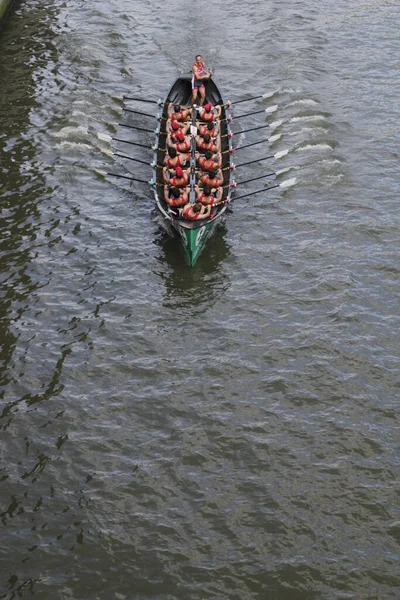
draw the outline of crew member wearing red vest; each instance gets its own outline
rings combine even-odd
[[[199,182],[206,186],[213,188],[220,188],[223,184],[223,174],[221,169],[218,169],[218,171],[210,171],[209,173],[205,173],[200,176]]]
[[[189,176],[188,171],[184,171],[180,166],[175,169],[175,176],[171,177],[167,170],[167,167],[163,167],[163,174],[164,182],[169,185],[175,187],[182,188],[188,186]]]
[[[211,138],[215,138],[216,137],[220,134],[220,130],[219,123],[217,122],[212,122],[205,124],[200,124],[199,122],[198,128],[199,134],[203,137],[208,134]]]
[[[210,122],[214,121],[219,118],[220,118],[222,110],[222,106],[218,105],[214,107],[211,103],[207,103],[204,107],[200,112],[200,118],[201,120],[209,123]]]
[[[204,219],[209,217],[211,212],[211,205],[206,207],[199,203],[192,204],[188,203],[184,208],[179,209],[180,215],[184,218],[188,220],[199,220]]]
[[[203,152],[210,151],[213,153],[219,152],[220,148],[220,138],[216,138],[215,140],[211,139],[210,135],[206,134],[203,139],[201,136],[196,136],[196,142],[198,150]]]
[[[175,133],[167,136],[167,146],[176,148],[177,152],[186,153],[190,151],[191,145],[191,141],[189,136],[186,136],[179,130]]]
[[[168,119],[166,123],[166,132],[168,133],[172,133],[180,131],[185,135],[188,133],[190,127],[190,123],[186,123],[186,124],[176,121],[169,119]]]
[[[212,71],[206,70],[205,65],[200,54],[195,57],[195,62],[192,67],[192,104],[195,104],[197,97],[198,91],[200,94],[200,106],[202,106],[204,102],[205,98],[205,84],[212,75]]]
[[[190,162],[190,154],[186,154],[180,153],[178,154],[176,147],[168,147],[168,155],[165,156],[164,160],[164,164],[169,168],[174,169],[177,167],[184,167],[185,163]]]
[[[199,167],[202,171],[214,171],[220,168],[222,164],[222,158],[221,154],[214,154],[210,151],[206,151],[204,158],[200,153],[196,153],[196,160]]]
[[[188,189],[180,189],[176,187],[169,188],[169,185],[164,185],[164,198],[166,202],[170,207],[175,208],[179,208],[185,206],[188,202]]]
[[[196,186],[197,201],[201,203],[206,206],[210,205],[212,206],[220,203],[222,198],[223,191],[222,187],[217,189],[213,189],[208,186],[204,186],[203,190],[200,190],[198,186]]]
[[[168,116],[171,120],[175,120],[181,122],[188,120],[191,116],[192,110],[191,108],[183,108],[178,104],[170,103],[168,107]]]

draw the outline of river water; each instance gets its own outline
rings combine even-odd
[[[398,599],[400,595],[399,426],[400,274],[399,195],[400,49],[398,0],[228,1],[223,5],[135,0],[21,0],[0,33],[1,323],[0,500],[0,599],[76,600],[134,599],[249,600]],[[151,171],[144,165],[113,160],[100,151],[111,147],[97,138],[98,131],[150,144],[153,136],[115,127],[124,117],[117,96],[129,92],[161,99],[179,73],[188,71],[197,52],[201,52],[227,100],[268,93],[269,98],[236,106],[236,116],[279,104],[267,122],[262,114],[236,121],[234,131],[280,119],[281,140],[254,146],[236,156],[239,163],[288,148],[289,154],[278,161],[256,163],[235,172],[238,182],[275,168],[287,169],[278,181],[297,176],[295,188],[260,193],[233,204],[193,269],[186,267],[179,244],[166,233],[154,208],[152,190],[143,184],[100,178],[93,169],[106,169],[148,179]],[[270,129],[234,136],[238,146],[269,137]],[[144,148],[112,145],[149,162],[152,154]],[[264,187],[263,181],[244,185],[241,194]],[[138,116],[134,122],[149,128],[149,118]],[[157,112],[151,105],[134,105],[140,110]]]

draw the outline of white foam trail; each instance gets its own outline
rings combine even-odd
[[[290,122],[310,121],[325,120],[326,122],[326,117],[322,115],[311,115],[313,116],[308,116],[294,117],[290,119]]]
[[[293,132],[289,132],[284,135],[291,136],[297,136],[306,133],[313,132],[311,133],[315,133],[318,131],[322,131],[320,132],[326,133],[326,128],[322,127],[314,126],[316,127],[305,127],[299,130]]]
[[[54,132],[53,131],[52,136],[56,138],[60,138],[77,137],[75,136],[82,137],[87,137],[88,135],[88,130],[86,127],[80,126],[76,127],[72,126],[67,126],[62,129],[58,132]]]
[[[321,143],[317,144],[308,144],[308,145],[297,148],[296,151],[318,150],[332,150],[333,148],[329,144],[325,143]]]
[[[314,106],[318,104],[315,100],[309,99],[299,99],[287,104],[287,107],[299,105],[306,106]]]
[[[76,150],[74,149],[81,150],[93,150],[93,146],[89,144],[79,143],[73,142],[66,140],[60,143],[55,145],[56,150],[57,149],[69,149]]]

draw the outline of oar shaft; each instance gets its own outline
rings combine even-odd
[[[154,131],[150,129],[138,127],[138,126],[127,125],[122,123],[118,123],[119,126],[132,129],[143,131],[150,133],[154,133]]]
[[[136,162],[149,166],[149,163],[146,161],[133,157],[128,156],[117,152],[114,152],[113,154],[118,157]]]
[[[122,178],[125,179],[142,183],[148,184],[149,182],[145,180],[143,180],[129,176],[108,172],[107,171],[106,175],[111,176],[118,178]]]
[[[238,132],[239,133],[245,133],[258,130],[263,128],[270,127],[270,124],[265,124],[267,125],[260,126],[253,128],[245,130]]]
[[[279,187],[279,184],[275,184],[277,185],[270,186],[266,188],[262,188],[252,192],[239,196],[233,198],[233,200],[237,201],[236,200],[251,196],[258,193],[265,191],[265,192],[271,189],[273,189]]]
[[[273,158],[274,158],[274,155],[270,155],[259,159],[257,159],[236,165],[236,167],[240,167],[252,164],[256,162],[258,162]]]
[[[138,111],[124,107],[123,110],[123,111],[133,113],[139,115],[145,116],[147,117],[156,118],[155,116],[150,114],[139,111]]]
[[[123,99],[128,100],[133,100],[142,102],[155,104],[159,104],[159,101],[154,100],[150,99],[146,99],[135,97],[127,96],[123,96]]]
[[[257,177],[242,181],[236,183],[237,186],[240,185],[261,179],[267,177],[276,175],[276,173],[275,172],[271,172]]]
[[[113,137],[112,140],[128,144],[134,145],[145,148],[150,149],[148,145],[143,144],[131,141],[125,140],[119,138]]]
[[[258,96],[252,97],[239,100],[232,102],[231,101],[231,105],[235,105],[236,104],[245,102],[262,98],[263,96],[264,95],[260,95]]]
[[[259,141],[244,145],[245,146],[241,146],[235,149],[235,151],[238,151],[242,149],[247,148],[252,146],[257,145],[261,143],[269,141],[267,140],[269,139],[265,139],[263,140],[259,140]]]
[[[257,111],[246,113],[238,116],[234,116],[235,120],[237,120],[241,118],[258,114],[263,113],[265,113],[265,109]]]

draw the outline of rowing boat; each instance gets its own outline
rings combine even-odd
[[[190,266],[194,265],[207,240],[211,235],[226,210],[230,200],[231,188],[233,182],[232,169],[231,140],[225,105],[218,87],[212,79],[208,80],[206,84],[206,102],[221,106],[222,110],[220,118],[221,149],[222,157],[222,172],[224,176],[222,202],[212,208],[210,217],[200,221],[188,221],[181,217],[166,204],[163,191],[163,177],[162,166],[166,151],[168,107],[170,103],[186,106],[191,106],[191,76],[180,76],[174,83],[169,91],[163,104],[163,110],[160,120],[160,126],[156,138],[153,165],[153,176],[155,201],[159,211],[177,233],[183,247],[187,262]],[[192,110],[191,145],[190,194],[191,202],[195,199],[196,167],[196,110]]]
[[[185,220],[176,209],[170,207],[165,201],[164,192],[165,187],[163,165],[167,150],[167,140],[168,106],[178,104],[182,107],[191,107],[191,76],[180,76],[173,84],[164,101],[125,95],[120,100],[155,104],[162,107],[162,114],[157,116],[124,106],[122,110],[131,113],[153,119],[157,118],[159,124],[156,131],[131,123],[118,123],[114,125],[127,129],[156,134],[156,144],[152,147],[135,140],[112,136],[98,132],[97,137],[104,142],[117,142],[123,144],[152,149],[154,156],[152,163],[120,151],[100,150],[108,156],[152,166],[153,176],[150,181],[131,175],[93,169],[101,177],[111,177],[151,185],[154,191],[155,202],[165,224],[170,224],[172,231],[179,235],[188,264],[193,266],[217,224],[220,223],[230,201],[232,190],[238,186],[263,179],[272,178],[272,184],[235,197],[235,202],[259,194],[278,188],[284,190],[296,184],[296,177],[279,182],[275,180],[290,169],[275,171],[269,170],[249,179],[234,181],[233,170],[255,163],[259,164],[269,160],[277,160],[287,155],[288,149],[234,165],[232,161],[232,153],[257,145],[266,143],[273,144],[281,138],[281,134],[273,135],[267,138],[232,147],[232,137],[236,133],[230,130],[231,116],[227,114],[227,109],[240,103],[266,99],[270,97],[268,93],[224,103],[220,91],[212,79],[207,80],[205,102],[221,108],[219,119],[222,163],[221,168],[223,177],[222,186],[222,197],[217,199],[217,203],[213,204],[209,216],[200,220]],[[191,135],[190,150],[189,203],[196,203],[196,193],[195,188],[199,172],[196,168],[196,145],[197,119],[202,120],[202,115],[198,107],[193,107],[190,131]],[[236,120],[263,113],[269,115],[277,110],[278,106],[274,105],[254,111],[235,115]],[[280,126],[283,121],[276,121],[258,126],[239,130],[240,135],[266,128],[273,130]]]

